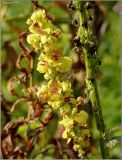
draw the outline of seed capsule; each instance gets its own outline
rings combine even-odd
[[[93,84],[95,80],[93,77],[89,77],[88,80],[90,80]]]
[[[74,10],[75,12],[75,8],[72,1],[69,1],[67,5],[67,8],[70,10]]]
[[[73,41],[76,47],[80,48],[84,47],[83,46],[80,41],[80,38],[76,37],[75,37]]]
[[[78,22],[75,18],[72,22],[72,25],[77,26],[78,26]]]
[[[92,3],[87,2],[85,5],[86,9],[88,10],[93,8],[93,7]]]
[[[86,20],[82,25],[84,28],[88,28],[88,24]]]
[[[89,21],[93,20],[93,16],[90,16],[89,19]]]
[[[101,60],[98,60],[98,64],[101,65]]]
[[[90,48],[91,55],[92,54],[94,54],[95,53],[97,49],[97,45],[95,44],[93,44]]]

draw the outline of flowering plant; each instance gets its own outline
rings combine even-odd
[[[36,52],[38,51],[40,53],[37,66],[37,70],[41,73],[44,73],[44,78],[49,81],[46,83],[48,84],[42,85],[38,88],[38,90],[37,94],[41,102],[46,103],[54,109],[58,109],[60,112],[62,116],[62,120],[60,122],[64,127],[64,131],[62,135],[63,138],[66,138],[68,143],[72,140],[73,140],[74,145],[73,149],[79,152],[79,156],[83,156],[84,152],[85,154],[84,148],[89,146],[89,142],[85,142],[86,138],[86,136],[88,140],[90,136],[90,133],[88,129],[87,130],[87,125],[88,115],[86,111],[78,111],[77,106],[77,101],[74,97],[73,91],[71,87],[71,83],[69,80],[65,80],[61,74],[61,73],[65,73],[70,71],[72,67],[72,60],[71,58],[64,55],[63,50],[60,46],[59,40],[61,36],[61,30],[52,24],[52,15],[50,15],[43,9],[39,9],[34,11],[31,17],[27,21],[28,26],[29,24],[29,29],[30,33],[27,37],[27,42],[31,45],[32,45]],[[82,126],[85,126],[85,129],[82,128]],[[79,134],[81,129],[81,135]]]

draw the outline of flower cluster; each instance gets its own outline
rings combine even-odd
[[[89,129],[88,131],[87,126],[88,114],[84,111],[79,111],[77,107],[77,102],[75,98],[74,99],[73,91],[71,87],[71,84],[69,80],[65,80],[62,73],[66,73],[71,70],[72,64],[72,59],[69,57],[63,55],[63,50],[60,46],[59,40],[61,36],[61,30],[55,26],[54,26],[52,22],[51,22],[53,18],[43,9],[39,9],[35,11],[34,12],[31,17],[27,21],[28,26],[29,24],[29,29],[30,33],[27,37],[27,42],[32,45],[34,49],[40,53],[39,60],[37,65],[37,69],[40,73],[44,73],[44,78],[49,81],[48,82],[48,83],[39,87],[38,90],[37,94],[42,103],[46,103],[51,106],[54,110],[57,109],[59,110],[63,118],[60,122],[64,127],[64,131],[62,135],[63,138],[66,138],[68,143],[72,140],[73,140],[74,146],[74,150],[78,151],[79,152],[79,156],[83,155],[84,153],[83,149],[89,145],[87,140],[90,136]]]
[[[55,27],[51,22],[52,16],[51,16],[44,11],[46,10],[39,10],[41,9],[37,10],[32,14],[31,18],[27,20],[27,24],[29,25],[29,30],[31,34],[30,33],[27,37],[27,42],[33,46],[36,51],[40,51],[41,49],[41,53],[39,58],[39,62],[37,68],[37,70],[41,73],[45,73],[45,79],[50,79],[52,76],[55,77],[56,72],[60,72],[62,73],[66,72],[70,70],[72,66],[72,59],[68,57],[63,56],[62,52],[62,48],[58,47],[57,48],[58,44],[57,42],[59,38],[61,35],[61,31],[60,29]]]

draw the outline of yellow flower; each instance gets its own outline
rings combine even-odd
[[[39,34],[31,34],[27,36],[27,42],[32,45],[35,49],[36,50],[40,49],[39,48],[39,45],[41,38]]]
[[[57,69],[58,71],[63,73],[66,72],[67,72],[71,69],[72,65],[72,59],[68,57],[63,57],[61,62],[58,64]]]
[[[61,102],[57,100],[58,101],[54,101],[50,100],[52,101],[48,101],[48,103],[51,107],[52,106],[53,109],[57,109],[60,108],[61,104]]]
[[[34,11],[30,19],[33,21],[37,21],[37,22],[43,19],[45,19],[46,15],[46,13],[44,9],[39,9],[35,11]]]
[[[62,100],[63,96],[61,92],[62,92],[62,89],[59,82],[58,84],[58,81],[50,80],[48,83],[48,85],[43,85],[39,88],[38,89],[37,95],[40,99],[42,102],[47,103],[55,109],[59,108],[60,107],[62,103],[61,98]]]
[[[63,91],[63,93],[64,91],[66,96],[71,95],[71,94],[73,91],[71,88],[71,82],[68,80],[64,80],[66,81],[62,81],[61,83]]]
[[[67,131],[65,130],[62,135],[62,138],[66,139],[68,136]]]
[[[86,124],[88,119],[88,115],[87,112],[83,111],[80,111],[80,112],[76,114],[75,119],[76,121],[82,125]]]
[[[47,102],[49,98],[49,94],[48,87],[46,85],[42,85],[42,86],[38,88],[37,95],[41,101],[41,102],[46,103],[47,103]]]
[[[39,73],[44,73],[48,71],[48,63],[44,60],[43,59],[39,61],[37,65],[37,71],[41,72]]]
[[[68,117],[65,117],[61,122],[60,120],[60,124],[62,124],[66,129],[70,129],[73,128],[73,119]]]

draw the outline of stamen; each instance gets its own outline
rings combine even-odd
[[[54,55],[53,53],[51,59],[55,61],[59,60],[59,55],[58,55],[54,53]]]

